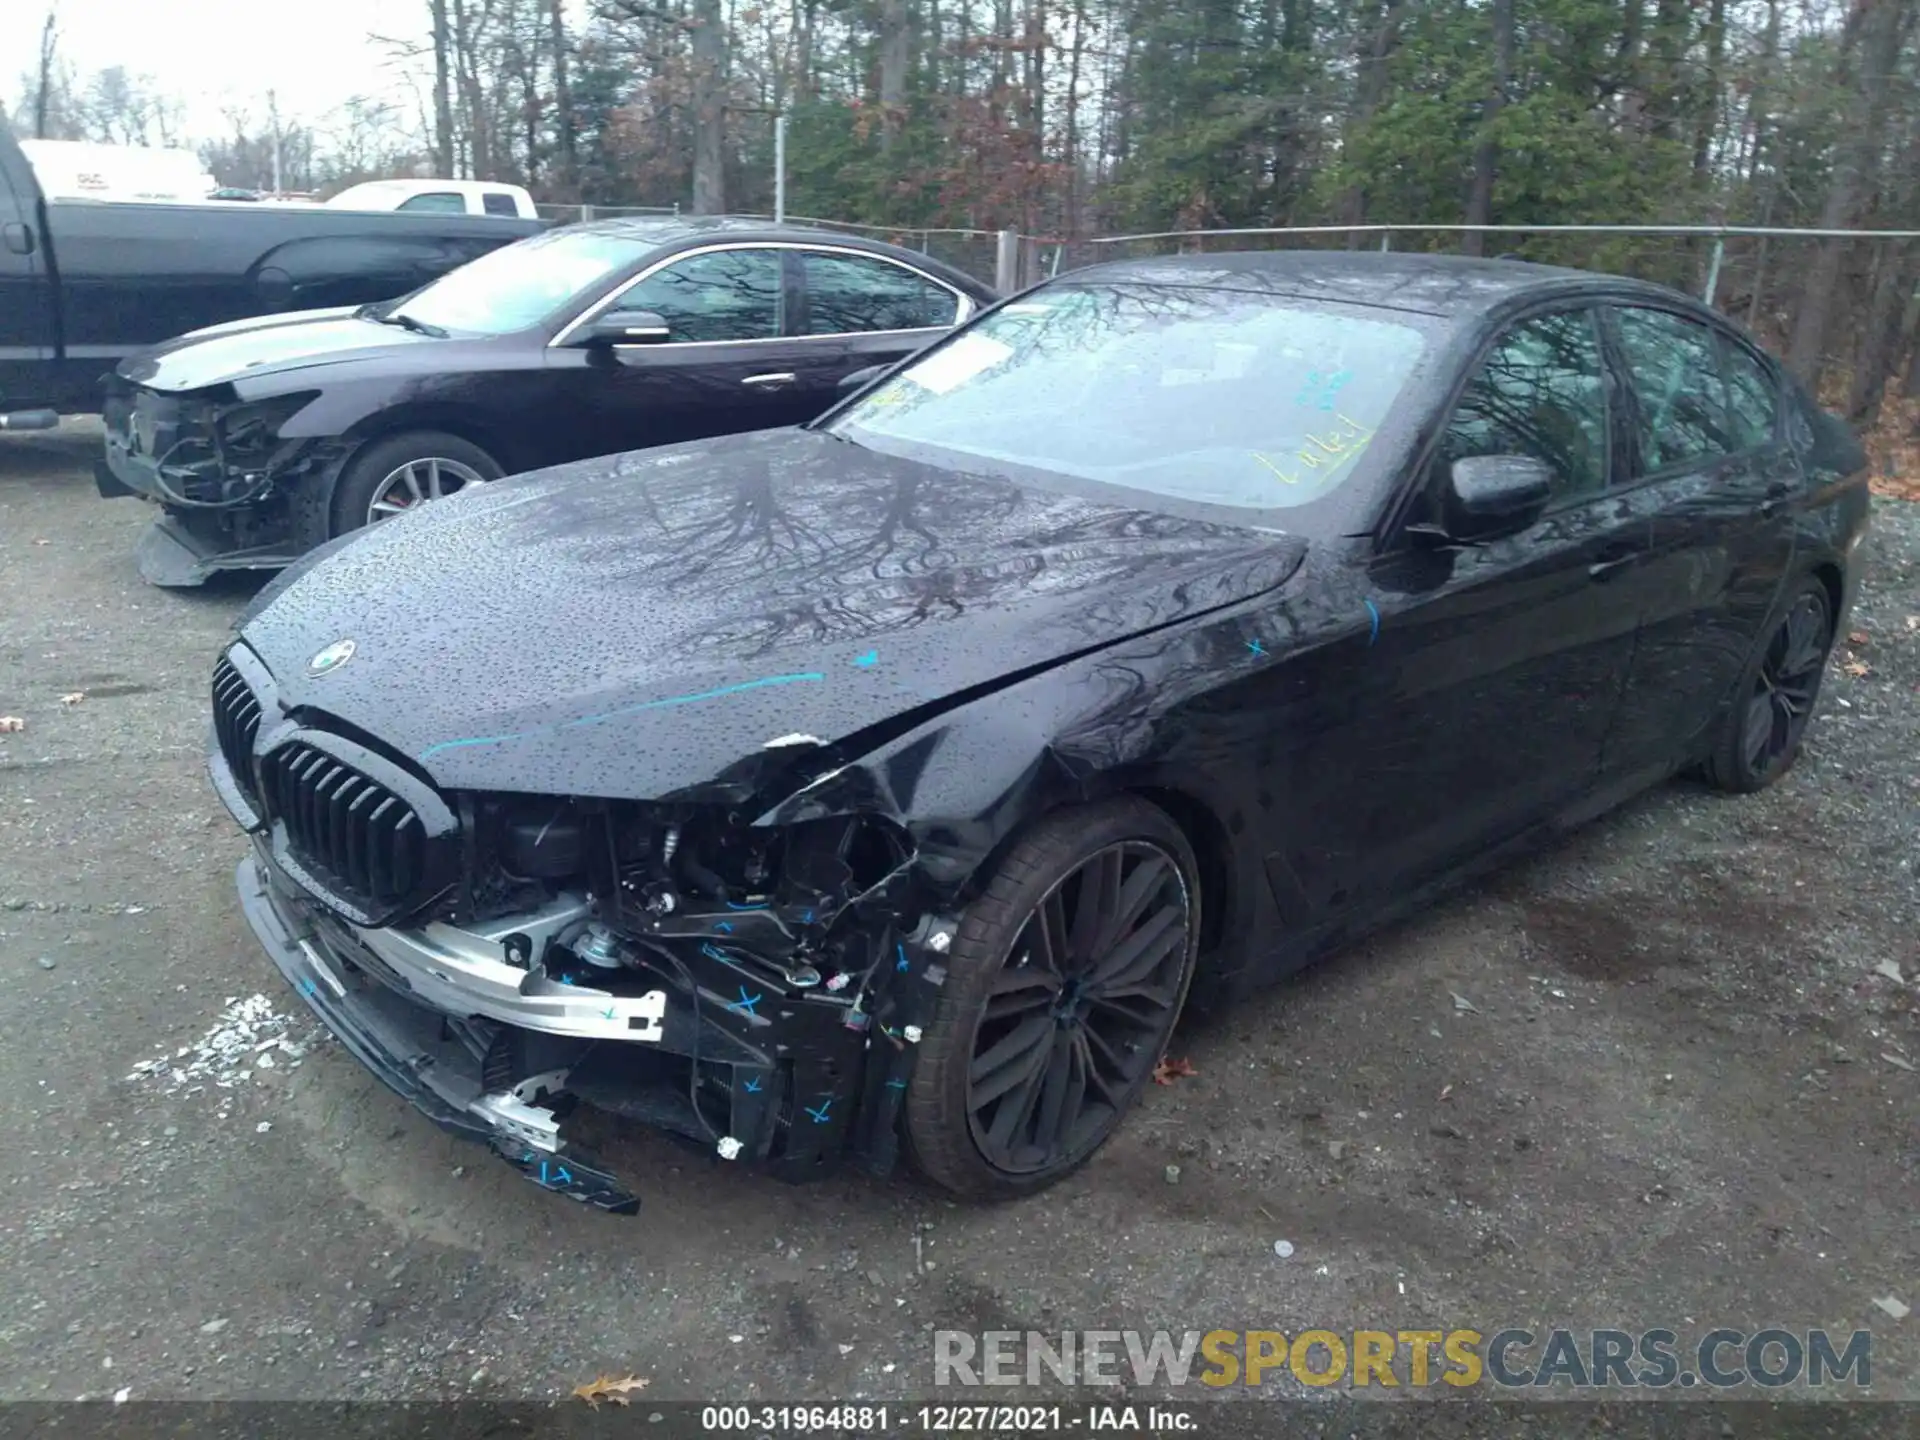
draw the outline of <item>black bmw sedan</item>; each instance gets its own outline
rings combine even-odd
[[[254,843],[237,874],[244,912],[285,977],[365,1064],[444,1125],[486,1141],[539,1184],[610,1210],[638,1203],[628,1183],[579,1148],[576,1105],[666,1128],[728,1160],[805,1176],[846,1158],[883,1170],[903,1154],[952,1191],[985,1196],[1038,1190],[1094,1156],[1138,1098],[1187,1003],[1220,1005],[1683,769],[1730,793],[1761,789],[1792,765],[1856,584],[1868,503],[1862,448],[1742,332],[1678,293],[1585,273],[1449,258],[1274,253],[1126,263],[1074,273],[999,305],[810,426],[606,457],[475,488],[310,557],[264,591],[213,675],[213,782]]]
[[[843,376],[917,351],[993,298],[978,281],[913,251],[837,234],[741,219],[610,220],[549,231],[500,249],[393,303],[261,317],[194,332],[127,358],[109,381],[99,488],[108,498],[139,494],[164,508],[138,550],[142,573],[156,585],[196,585],[216,570],[278,568],[320,542],[477,483],[563,461],[701,437],[801,423],[829,407]]]

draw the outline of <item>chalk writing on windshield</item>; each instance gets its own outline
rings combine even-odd
[[[1346,385],[1351,378],[1351,372],[1343,369],[1329,374],[1317,370],[1309,371],[1295,399],[1295,404],[1304,407],[1316,408],[1325,412],[1333,412],[1340,389]]]
[[[1305,481],[1324,482],[1363,453],[1376,432],[1338,411],[1333,416],[1343,426],[1319,434],[1309,430],[1299,448],[1275,458],[1258,451],[1252,452],[1255,458],[1285,484],[1296,485]]]

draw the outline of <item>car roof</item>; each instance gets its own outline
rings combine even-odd
[[[716,236],[739,241],[827,244],[910,260],[913,264],[982,298],[992,292],[979,279],[931,256],[889,242],[820,227],[774,223],[764,218],[745,216],[662,216],[611,217],[564,225],[564,231],[618,236],[661,248]]]
[[[1475,258],[1453,255],[1371,251],[1259,250],[1121,260],[1070,272],[1059,278],[1064,282],[1090,279],[1264,290],[1270,293],[1386,307],[1450,317],[1479,313],[1531,294],[1549,294],[1584,288],[1628,290],[1669,299],[1687,298],[1663,287],[1610,275],[1516,260]]]

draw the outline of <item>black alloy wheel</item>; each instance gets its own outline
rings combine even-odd
[[[1709,779],[1720,788],[1741,793],[1762,789],[1787,771],[1796,757],[1815,705],[1833,640],[1833,624],[1828,594],[1820,583],[1811,580],[1796,591],[1755,664],[1741,698],[1730,715],[1719,746],[1708,765]]]
[[[923,1169],[944,1185],[967,1194],[1015,1194],[1050,1185],[1088,1159],[1110,1137],[1151,1076],[1183,1005],[1197,948],[1198,902],[1191,852],[1177,826],[1161,812],[1138,801],[1119,801],[1051,818],[1010,852],[981,899],[970,909],[953,950],[949,993],[924,1048],[908,1100],[909,1132]]]

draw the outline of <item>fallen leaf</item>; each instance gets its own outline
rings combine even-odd
[[[1850,631],[1847,638],[1849,644],[1857,647],[1866,646],[1869,642],[1870,638],[1867,632],[1860,630]]]
[[[1852,659],[1846,662],[1842,667],[1846,673],[1857,678],[1866,677],[1872,673],[1869,665],[1856,659]]]
[[[1874,968],[1876,973],[1898,984],[1905,984],[1905,978],[1898,963],[1890,959],[1882,959]]]
[[[42,538],[36,538],[33,543],[37,546],[47,546],[51,543],[48,539]]]
[[[70,692],[60,696],[58,701],[61,705],[69,707],[77,705],[86,698],[84,692]]]
[[[1165,1057],[1155,1066],[1153,1073],[1154,1083],[1162,1085],[1172,1085],[1177,1078],[1195,1076],[1198,1072],[1189,1059],[1173,1059]]]
[[[1916,1067],[1910,1062],[1889,1052],[1882,1052],[1881,1059],[1905,1071],[1914,1072]]]
[[[10,733],[23,731],[26,727],[26,723],[22,718],[14,716],[0,716],[0,733]]]
[[[1449,1100],[1454,1088],[1451,1084],[1446,1084],[1439,1093],[1438,1099],[1443,1102]]]
[[[1882,1297],[1875,1297],[1871,1302],[1895,1320],[1904,1319],[1911,1311],[1910,1307],[1892,1294]]]
[[[622,1379],[603,1374],[592,1381],[573,1387],[573,1395],[584,1400],[596,1410],[602,1400],[623,1406],[630,1404],[627,1392],[641,1390],[649,1384],[649,1380],[630,1375]]]
[[[1455,1010],[1464,1013],[1479,1013],[1476,1006],[1467,998],[1456,992],[1450,992]]]

